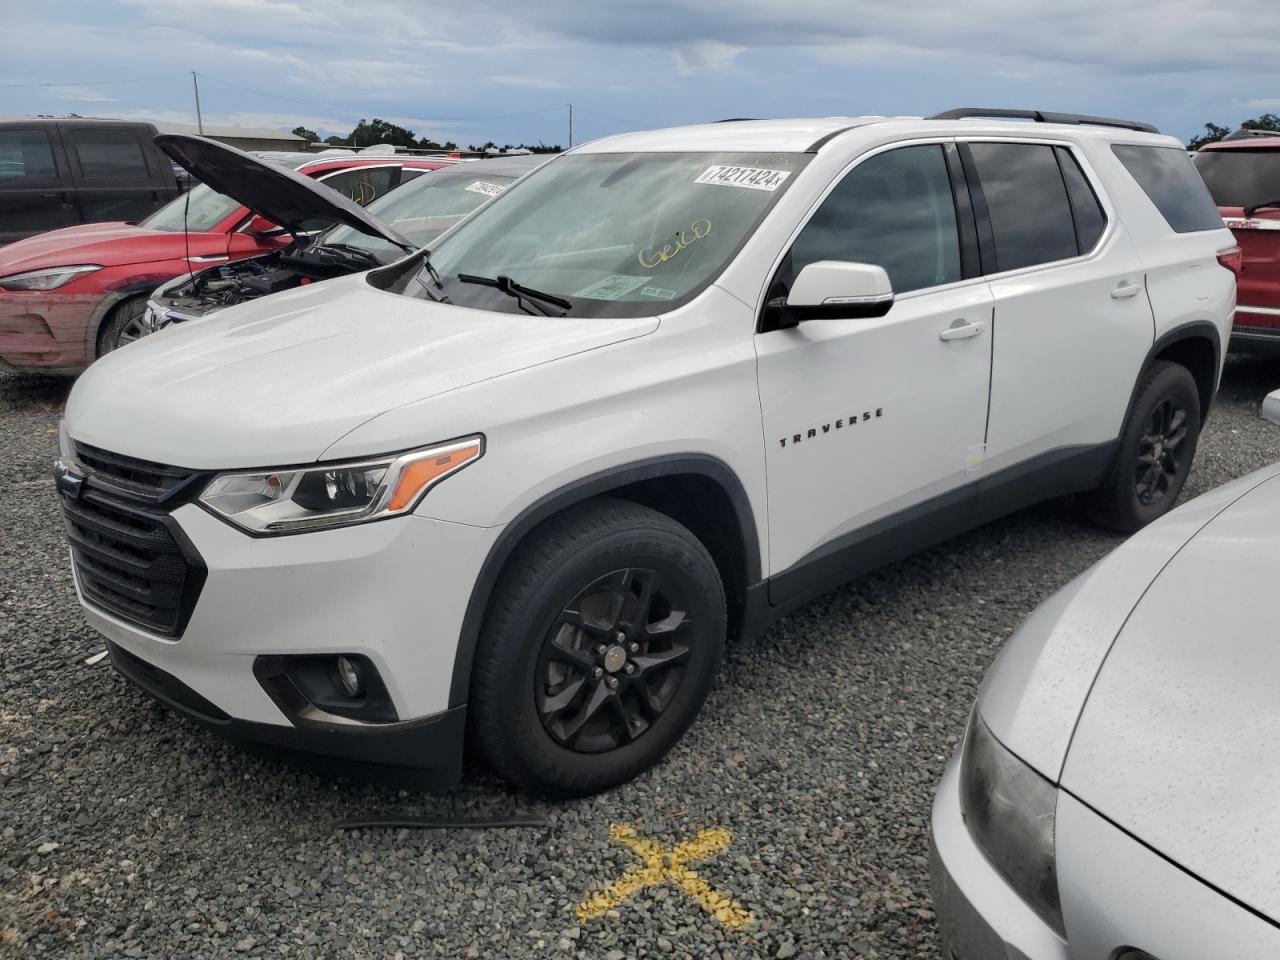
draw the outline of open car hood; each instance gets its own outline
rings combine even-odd
[[[322,184],[291,169],[268,162],[233,147],[200,136],[176,134],[160,134],[153,139],[166,154],[195,177],[219,192],[240,202],[254,212],[297,234],[341,223],[368,235],[411,249],[412,245],[402,236],[352,201]]]

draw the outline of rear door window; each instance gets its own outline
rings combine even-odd
[[[147,180],[149,176],[146,155],[136,132],[132,129],[74,127],[63,130],[64,141],[75,159],[82,177],[87,180]]]
[[[1080,253],[1089,253],[1097,243],[1105,229],[1106,215],[1096,194],[1071,151],[1065,148],[1056,148],[1061,169],[1068,193]]]
[[[1194,162],[1218,207],[1248,207],[1280,201],[1280,150],[1231,150],[1204,151],[1195,155]]]
[[[51,143],[46,130],[29,129],[0,129],[0,181],[35,180],[52,180],[57,178],[57,170]]]
[[[1185,150],[1178,147],[1159,147],[1116,144],[1112,146],[1112,151],[1147,195],[1171,228],[1178,234],[1224,228],[1222,218],[1212,197]]]
[[[1071,258],[1079,254],[1071,205],[1053,146],[1022,143],[976,142],[967,144],[986,204],[994,238],[997,263],[995,273]]]

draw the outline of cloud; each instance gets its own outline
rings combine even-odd
[[[545,90],[554,90],[565,89],[568,85],[544,76],[495,75],[488,78],[494,83]]]
[[[71,87],[51,88],[50,95],[56,99],[82,103],[112,103],[117,102],[117,98],[112,97],[90,87]]]
[[[733,45],[714,40],[699,40],[676,47],[672,54],[677,68],[681,73],[688,74],[723,70],[748,48]]]

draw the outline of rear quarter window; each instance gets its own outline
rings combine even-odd
[[[1214,201],[1186,151],[1181,148],[1115,144],[1111,150],[1156,207],[1172,230],[1179,233],[1223,229],[1223,221]]]

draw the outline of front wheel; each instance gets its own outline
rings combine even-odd
[[[127,299],[113,307],[102,324],[97,340],[97,355],[101,356],[137,340],[146,335],[147,331],[144,321],[147,300],[146,296],[136,296]]]
[[[1186,481],[1197,446],[1201,425],[1201,409],[1196,381],[1184,366],[1159,360],[1148,369],[1139,384],[1119,441],[1115,457],[1104,484],[1090,495],[1086,505],[1091,516],[1101,525],[1123,532],[1133,532],[1160,517],[1174,505]]]
[[[713,683],[723,652],[726,624],[724,591],[716,566],[703,544],[686,528],[661,513],[623,500],[601,500],[575,507],[548,521],[516,552],[500,580],[477,649],[471,701],[472,731],[488,765],[504,779],[549,796],[581,796],[629,781],[661,758],[693,722]]]

